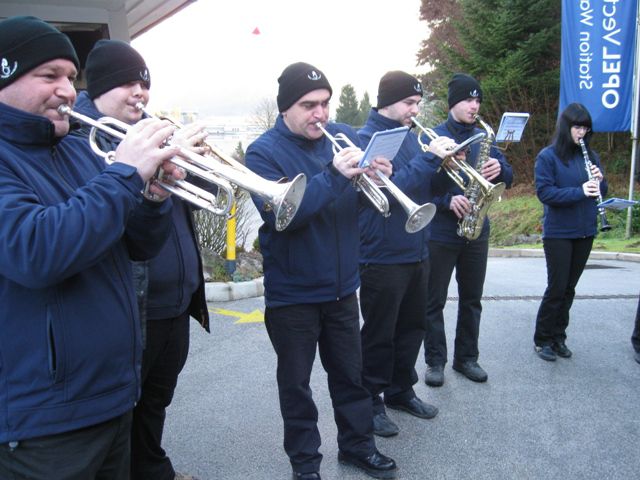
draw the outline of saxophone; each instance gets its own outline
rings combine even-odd
[[[458,223],[457,234],[469,240],[476,240],[481,234],[485,218],[490,207],[494,202],[499,201],[506,186],[503,182],[493,184],[479,176],[470,178],[464,191],[464,194],[471,204],[471,208],[470,212],[460,219]],[[475,169],[480,173],[483,166],[489,158],[489,153],[495,138],[495,134],[493,130],[479,115],[475,115],[475,119],[482,127],[486,132],[486,137],[481,141],[478,159]]]

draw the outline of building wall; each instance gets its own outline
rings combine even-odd
[[[6,17],[18,15],[32,15],[56,24],[98,24],[107,25],[110,38],[117,39],[129,42],[131,39],[129,35],[127,19],[124,6],[114,11],[109,11],[103,8],[58,6],[45,4],[7,3],[3,2],[0,5],[0,17]]]

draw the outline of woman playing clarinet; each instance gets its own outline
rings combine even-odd
[[[599,157],[589,146],[592,133],[592,120],[589,112],[582,104],[572,103],[563,111],[558,120],[552,143],[540,151],[535,161],[535,175],[536,193],[544,208],[543,223],[543,242],[547,271],[547,286],[537,314],[534,338],[535,349],[540,358],[547,361],[555,361],[557,357],[568,358],[573,354],[566,344],[566,332],[569,322],[569,312],[574,298],[576,286],[588,259],[597,230],[598,215],[605,216],[597,207],[599,200],[607,193],[607,184],[601,171]],[[586,147],[583,154],[581,143]]]

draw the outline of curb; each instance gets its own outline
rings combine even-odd
[[[509,258],[520,257],[544,257],[544,249],[519,249],[497,248],[489,248],[489,257],[505,257]],[[630,253],[615,252],[595,251],[591,251],[589,258],[591,260],[610,260],[634,262],[640,262],[640,254]]]
[[[222,302],[264,296],[263,276],[253,280],[244,282],[209,282],[205,283],[205,294],[207,302]],[[520,257],[544,257],[544,251],[541,249],[519,249],[497,248],[489,248],[489,257],[519,258]],[[640,262],[640,254],[614,252],[592,251],[590,255],[589,259],[594,260],[612,260],[634,262]]]
[[[205,283],[205,297],[207,302],[221,302],[256,297],[264,295],[263,277],[258,278],[250,281],[240,282],[209,282]]]

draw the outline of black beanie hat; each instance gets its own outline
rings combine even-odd
[[[144,59],[134,48],[124,41],[103,39],[98,41],[88,55],[85,69],[87,84],[87,93],[92,100],[110,90],[134,81],[142,81],[146,87],[150,89],[150,75]]]
[[[452,78],[448,85],[448,101],[449,109],[461,101],[470,98],[478,98],[482,103],[482,90],[477,80],[470,76],[465,74],[457,73]]]
[[[71,60],[79,70],[79,61],[72,43],[67,36],[51,25],[38,18],[31,16],[14,16],[0,22],[0,89],[4,88],[26,73],[44,63],[60,58]]]
[[[278,79],[279,87],[277,101],[279,112],[284,112],[303,96],[311,91],[319,89],[327,89],[332,95],[332,89],[326,77],[320,70],[309,64],[302,62],[297,62],[286,67]]]
[[[377,102],[377,108],[380,109],[411,96],[418,95],[423,96],[423,90],[420,81],[411,75],[402,71],[389,71],[381,79],[379,84]]]

